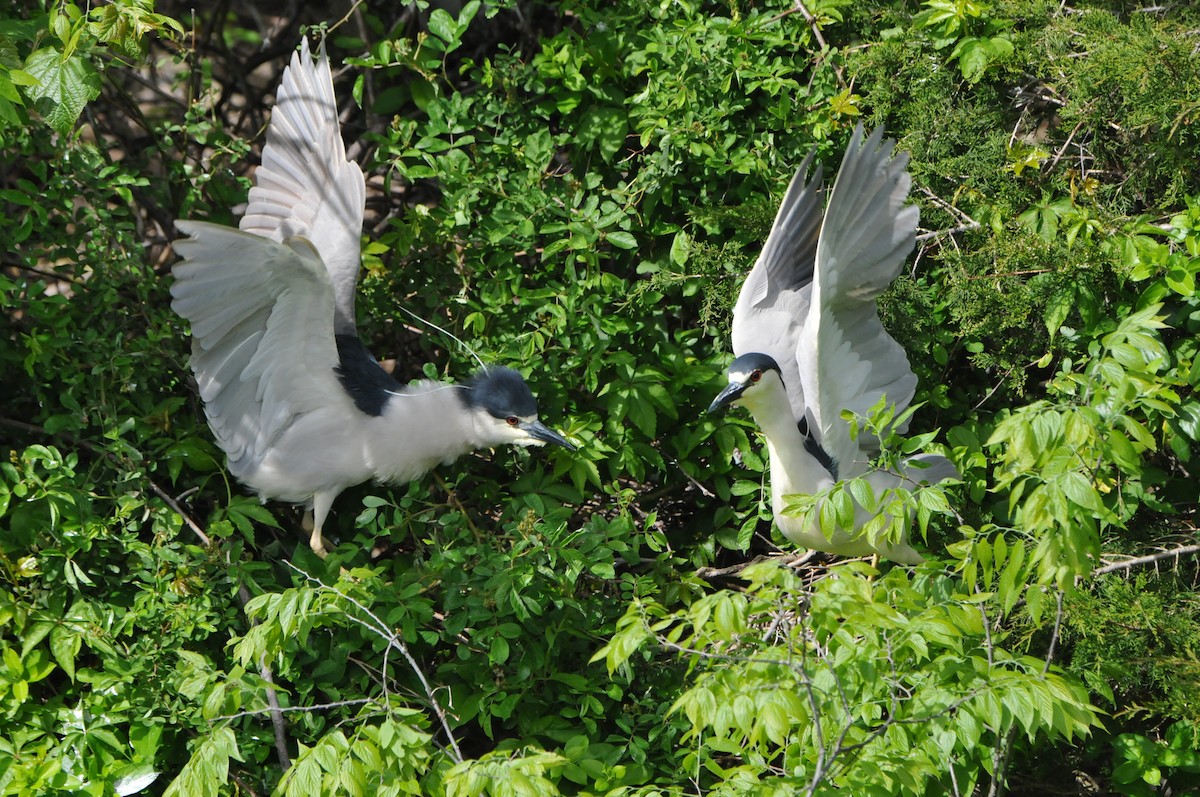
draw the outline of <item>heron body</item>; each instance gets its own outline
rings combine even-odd
[[[861,125],[855,129],[823,216],[821,167],[808,179],[812,155],[805,159],[788,188],[762,252],[745,281],[734,308],[732,338],[735,359],[728,369],[728,385],[711,404],[710,412],[735,402],[747,407],[767,438],[774,519],[784,535],[799,545],[841,555],[878,555],[906,565],[922,561],[921,555],[904,540],[874,545],[857,531],[874,515],[857,506],[853,529],[838,528],[827,538],[816,520],[783,514],[786,495],[818,493],[843,480],[864,476],[878,497],[885,489],[957,477],[953,464],[940,455],[918,455],[903,462],[899,473],[871,469],[870,458],[879,451],[879,440],[867,431],[855,438],[841,413],[845,410],[864,416],[884,396],[899,414],[911,403],[917,382],[901,346],[885,331],[879,319],[876,299],[894,280],[915,243],[918,208],[905,204],[911,183],[904,155],[893,157],[893,142],[883,140],[879,129],[864,142]]]
[[[211,430],[228,459],[229,473],[264,499],[311,504],[314,524],[310,543],[315,553],[326,555],[321,529],[335,497],[348,487],[370,480],[393,483],[408,482],[473,450],[502,445],[572,445],[538,421],[536,400],[520,375],[510,368],[484,367],[463,385],[424,380],[403,386],[381,368],[357,335],[354,310],[366,185],[360,167],[347,159],[340,135],[329,62],[323,46],[315,62],[305,41],[283,75],[263,154],[239,229],[193,221],[176,222],[186,237],[174,243],[181,260],[173,269],[172,308],[192,324],[192,367]]]

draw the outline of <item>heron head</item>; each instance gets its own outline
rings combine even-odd
[[[763,384],[772,380],[783,382],[780,369],[776,361],[768,355],[760,353],[748,353],[736,358],[727,370],[728,384],[714,399],[708,409],[709,413],[716,412],[735,402],[752,399]]]
[[[487,446],[507,444],[523,446],[540,446],[551,443],[572,451],[576,448],[559,434],[538,421],[536,399],[519,373],[513,369],[502,367],[488,367],[477,372],[464,386],[464,401],[479,433]]]

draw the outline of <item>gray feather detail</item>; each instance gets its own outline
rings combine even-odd
[[[759,259],[773,290],[799,290],[808,285],[813,277],[818,239],[821,223],[821,193],[823,185],[823,166],[818,166],[810,180],[805,180],[815,154],[813,150],[805,158],[793,178],[778,211],[769,236]],[[758,297],[754,304],[761,307],[763,297]]]
[[[333,371],[338,359],[333,336],[333,293],[328,274],[312,246],[293,238],[282,244],[226,227],[199,222],[179,221],[176,226],[189,237],[175,242],[176,252],[184,259],[173,268],[172,308],[192,324],[192,366],[213,434],[229,458],[230,472],[240,480],[253,471],[267,450],[297,417],[343,394]]]
[[[875,298],[895,280],[914,245],[918,214],[917,208],[905,205],[911,183],[904,156],[892,157],[894,143],[882,140],[882,130],[876,130],[864,143],[862,125],[855,128],[833,188],[820,232],[809,314],[797,339],[796,355],[807,403],[814,416],[816,437],[833,458],[844,465],[878,448],[878,441],[866,434],[851,440],[848,424],[840,416],[845,409],[863,415],[884,393],[899,412],[910,405],[917,384],[903,349],[884,329],[878,315]]]
[[[810,179],[806,179],[815,153],[810,152],[795,173],[774,220],[771,232],[753,268],[747,276],[734,308],[731,333],[733,352],[737,356],[753,352],[768,354],[776,361],[789,395],[789,401],[798,422],[805,417],[805,404],[799,369],[795,357],[796,341],[809,307],[810,284],[813,279],[821,220],[821,200],[824,168],[818,166]]]
[[[334,295],[335,328],[338,334],[355,334],[354,300],[360,261],[360,248],[365,200],[365,182],[360,166],[348,160],[341,137],[329,60],[322,41],[318,59],[314,62],[306,39],[285,71],[271,116],[266,143],[240,229],[281,243],[290,238],[306,238],[317,251],[328,272]]]

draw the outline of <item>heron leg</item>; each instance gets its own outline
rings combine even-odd
[[[314,495],[312,513],[306,513],[302,524],[307,531],[311,525],[310,547],[315,554],[323,559],[329,554],[325,547],[322,535],[322,528],[336,494],[318,493]]]

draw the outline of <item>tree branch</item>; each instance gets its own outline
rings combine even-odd
[[[1152,563],[1166,559],[1173,558],[1200,553],[1200,545],[1189,545],[1139,557],[1132,558],[1118,562],[1111,563],[1094,569],[1091,575],[1095,577],[1120,570],[1126,570],[1146,564]]]
[[[738,574],[748,567],[761,562],[771,561],[787,567],[797,567],[806,563],[817,554],[815,550],[808,550],[802,553],[789,554],[781,556],[767,555],[757,556],[748,561],[721,568],[711,567],[702,567],[697,569],[696,573],[698,577],[708,580]]]
[[[255,716],[277,710],[281,712],[314,712],[343,707],[375,703],[376,699],[368,698],[338,701],[308,706],[292,706],[275,709],[268,708],[250,709],[238,712],[232,715],[224,715],[213,718],[213,722],[234,720],[250,716]]]
[[[267,685],[266,695],[273,728],[277,758],[283,771],[288,771],[291,765],[286,724],[274,685],[273,674],[264,656],[259,659],[259,674]],[[174,499],[153,481],[148,479],[151,489],[175,512],[182,518],[186,526],[198,536],[206,548],[214,547],[211,539]],[[243,582],[238,578],[237,583],[239,600],[244,611],[252,596]],[[225,566],[231,566],[232,562],[227,551],[222,551]],[[258,625],[258,620],[250,619],[251,626]]]

